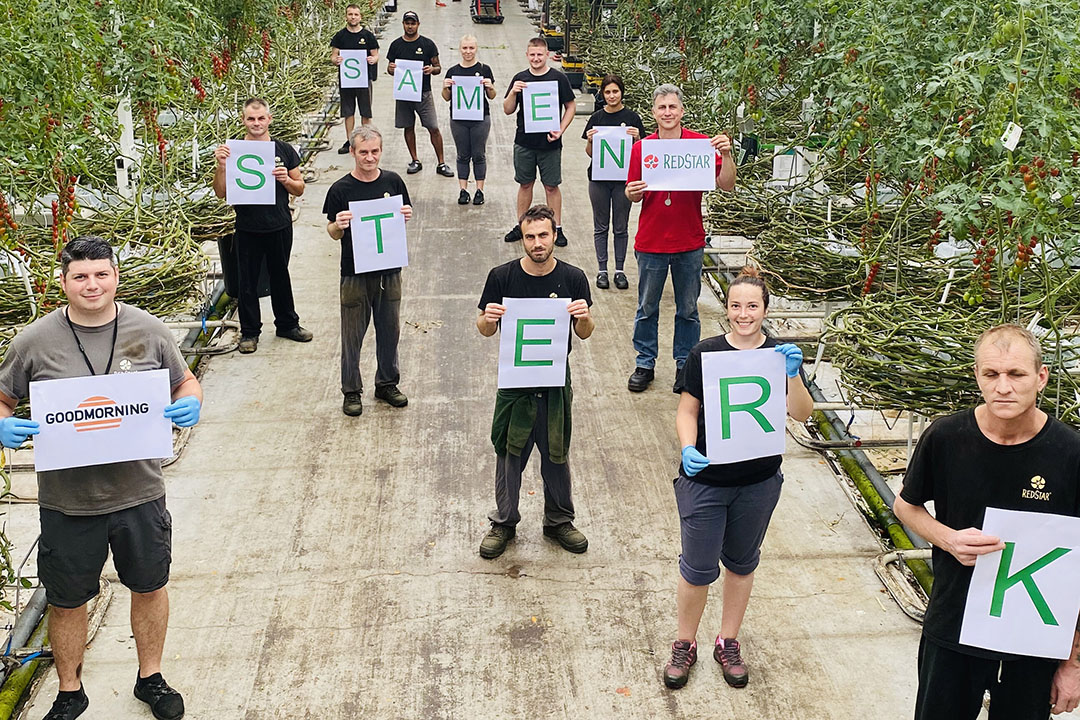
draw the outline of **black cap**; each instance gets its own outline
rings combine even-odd
[[[418,15],[415,11],[407,11],[402,17],[403,22],[410,20],[414,20],[418,23],[420,22]]]

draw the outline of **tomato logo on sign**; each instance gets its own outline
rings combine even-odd
[[[123,417],[115,412],[117,405],[115,401],[105,396],[94,396],[86,399],[78,405],[77,409],[88,410],[81,415],[87,419],[80,421],[76,421],[74,425],[76,432],[81,432],[108,429],[113,429],[120,426]],[[101,408],[101,412],[95,412],[96,408]]]
[[[658,158],[654,155],[650,154],[644,158],[643,163],[646,168],[653,169],[657,167],[659,163]]]

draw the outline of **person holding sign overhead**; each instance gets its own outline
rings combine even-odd
[[[701,338],[697,304],[700,288],[705,235],[701,207],[703,190],[649,191],[647,183],[642,180],[642,143],[635,143],[631,152],[625,195],[632,202],[642,202],[634,248],[638,266],[638,306],[634,322],[633,345],[637,355],[634,370],[627,383],[630,392],[643,392],[652,383],[658,351],[659,304],[670,268],[676,307],[674,325],[673,354],[677,371],[682,367],[690,350]],[[645,140],[706,139],[706,136],[681,127],[684,110],[681,90],[674,85],[664,84],[654,89],[652,112],[659,128]],[[736,171],[730,138],[719,134],[707,140],[715,150],[715,187],[729,191],[735,189]],[[651,156],[646,158],[651,166],[657,160]]]
[[[437,157],[436,173],[446,177],[453,177],[454,173],[444,162],[443,138],[439,129],[435,106],[431,94],[431,76],[438,75],[442,72],[437,45],[428,38],[420,35],[418,31],[420,23],[417,12],[407,11],[402,17],[403,35],[391,43],[387,56],[387,73],[394,77],[395,117],[395,127],[402,129],[411,160],[407,168],[407,174],[415,174],[423,169],[416,150],[415,117],[419,116],[422,126],[428,129],[431,143]],[[399,61],[405,61],[398,73]],[[407,95],[410,99],[400,99]]]
[[[471,161],[475,174],[477,191],[472,198],[473,205],[481,205],[485,202],[483,190],[486,177],[486,144],[491,125],[489,101],[496,96],[493,73],[489,66],[477,61],[477,41],[474,35],[466,35],[461,38],[459,49],[463,61],[447,70],[441,97],[451,103],[451,129],[457,150],[457,172],[460,188],[458,204],[467,204],[471,201],[467,190]]]
[[[933,544],[934,582],[925,616],[918,656],[918,685],[914,715],[917,720],[974,720],[980,713],[985,690],[991,693],[989,716],[992,720],[1044,720],[1052,713],[1072,712],[1080,703],[1080,628],[1075,617],[1057,617],[1059,624],[1075,628],[1070,656],[1061,661],[989,650],[960,643],[965,607],[976,559],[1007,548],[1001,538],[981,532],[987,508],[1080,517],[1080,439],[1074,430],[1038,408],[1038,397],[1049,377],[1038,339],[1023,327],[1009,324],[991,327],[982,333],[974,345],[974,373],[984,404],[936,420],[920,437],[893,508],[899,520]],[[1016,563],[1008,580],[1024,582],[1007,597],[1006,608],[1031,607],[1032,600],[1024,596],[1052,567],[1039,570]],[[929,500],[934,502],[933,517],[924,506]]]
[[[517,127],[514,144],[514,162],[515,180],[519,185],[517,196],[517,210],[519,218],[531,206],[537,169],[544,187],[547,205],[553,209],[557,228],[555,244],[560,247],[567,246],[567,239],[561,227],[561,164],[562,134],[570,124],[575,114],[575,98],[572,86],[565,74],[547,65],[549,52],[547,42],[542,36],[529,39],[527,50],[528,68],[514,76],[506,93],[503,106],[506,115],[517,113]],[[505,242],[515,242],[521,239],[521,226],[516,224],[504,237]]]
[[[614,244],[615,265],[614,282],[617,289],[625,289],[629,287],[624,268],[628,239],[628,223],[631,204],[625,193],[628,164],[632,145],[646,133],[639,115],[623,105],[624,86],[622,78],[610,73],[601,80],[601,92],[605,105],[590,116],[582,135],[587,140],[586,153],[595,163],[612,165],[620,177],[616,179],[594,177],[592,164],[588,167],[589,195],[593,210],[595,251],[599,269],[596,279],[597,289],[608,289],[610,285],[607,271],[608,249],[608,229],[610,223]]]
[[[404,248],[405,236],[393,237],[390,231],[391,213],[377,212],[369,219],[365,216],[356,217],[351,208],[361,202],[400,198],[399,212],[405,222],[412,218],[412,209],[407,188],[398,174],[379,168],[382,149],[382,135],[373,125],[357,128],[351,138],[354,167],[351,172],[334,183],[327,193],[323,208],[328,220],[327,231],[331,238],[341,241],[340,288],[341,342],[341,389],[344,396],[342,410],[348,416],[362,415],[362,381],[359,369],[359,356],[369,323],[375,321],[377,370],[375,377],[375,397],[395,407],[405,407],[409,400],[399,389],[398,343],[400,331],[401,267],[381,267],[377,270],[365,270],[366,264],[381,265],[371,253],[361,259],[355,252],[354,233],[373,228],[377,241],[373,254],[396,254],[399,258]]]
[[[793,344],[778,344],[761,330],[769,305],[769,291],[755,269],[746,267],[728,288],[726,310],[731,332],[701,341],[692,348],[675,384],[680,396],[676,417],[676,428],[682,450],[682,462],[674,486],[680,519],[682,549],[677,594],[678,635],[663,674],[665,684],[672,689],[684,687],[697,657],[696,635],[710,586],[720,575],[720,564],[724,566],[723,609],[720,631],[715,640],[713,657],[721,666],[726,683],[734,687],[745,687],[749,677],[737,637],[752,590],[754,572],[760,560],[760,548],[782,487],[781,454],[716,464],[721,450],[706,442],[707,428],[731,415],[748,415],[758,421],[754,435],[732,439],[744,447],[765,433],[784,435],[783,412],[770,423],[755,408],[771,395],[777,395],[763,378],[732,378],[756,391],[757,400],[742,404],[726,403],[721,392],[721,417],[715,417],[707,410],[714,383],[724,388],[724,379],[706,378],[709,356],[726,355],[728,351],[755,351],[772,348],[786,376],[786,414],[802,423],[812,413],[813,401],[800,375],[803,352]]]
[[[338,31],[331,40],[331,61],[341,69],[345,59],[340,51],[363,51],[366,55],[364,61],[368,67],[355,67],[356,75],[362,74],[367,81],[364,87],[343,87],[339,74],[340,102],[341,117],[345,120],[346,140],[338,151],[339,154],[347,154],[350,148],[349,139],[355,127],[355,114],[358,109],[364,124],[368,124],[373,116],[370,83],[377,78],[377,65],[379,53],[379,43],[374,34],[362,26],[362,11],[358,4],[348,4],[346,8],[346,27]],[[346,66],[345,73],[350,69]]]
[[[274,164],[271,171],[264,159],[240,152],[234,157],[228,142],[217,147],[214,153],[216,161],[213,188],[218,198],[228,199],[237,188],[245,190],[274,188],[268,204],[250,204],[243,200],[233,202],[236,215],[234,235],[239,290],[238,311],[241,327],[240,353],[256,352],[262,323],[258,289],[259,276],[264,258],[268,270],[277,336],[300,342],[310,342],[314,335],[300,325],[294,302],[288,266],[293,239],[292,216],[289,206],[290,196],[301,196],[306,188],[299,170],[300,158],[292,146],[271,136],[268,131],[273,117],[265,100],[252,97],[243,105],[244,142],[272,143]]]
[[[134,695],[150,706],[155,718],[175,720],[184,715],[183,697],[161,677],[161,662],[169,612],[167,589],[171,559],[171,516],[166,508],[164,480],[160,460],[152,459],[76,467],[37,473],[41,529],[37,569],[50,606],[49,635],[59,681],[59,692],[47,720],[71,720],[82,714],[90,703],[80,681],[87,636],[87,603],[99,593],[99,578],[110,549],[121,582],[131,591],[131,626],[136,643],[139,666]],[[172,334],[160,320],[137,308],[115,300],[119,275],[113,250],[103,238],[83,235],[68,242],[60,252],[61,286],[69,303],[26,326],[12,340],[0,368],[0,437],[5,447],[16,448],[40,430],[38,424],[12,416],[17,404],[29,395],[32,382],[167,369],[172,400],[163,413],[178,426],[191,427],[199,421],[203,389],[183,360]]]
[[[575,514],[571,494],[571,478],[568,458],[571,430],[571,410],[572,394],[568,361],[560,384],[541,387],[523,387],[538,369],[566,361],[570,348],[570,328],[579,339],[587,339],[594,330],[588,281],[581,269],[555,259],[553,254],[556,231],[554,212],[547,206],[537,205],[527,210],[520,220],[524,256],[490,270],[478,306],[477,329],[487,338],[502,329],[504,344],[512,349],[509,372],[504,373],[502,355],[500,359],[500,386],[496,399],[491,436],[497,456],[495,486],[496,509],[489,515],[492,525],[481,542],[479,553],[486,560],[499,557],[516,534],[516,527],[521,518],[518,507],[522,473],[534,446],[539,450],[545,503],[543,533],[571,553],[584,553],[589,546],[585,535],[573,525]],[[503,320],[509,316],[508,305],[526,298],[561,299],[564,310],[555,311],[571,318],[564,337],[544,336],[543,327],[559,325],[557,316],[518,317],[514,327],[505,327]],[[504,376],[516,370],[517,382],[504,382]]]

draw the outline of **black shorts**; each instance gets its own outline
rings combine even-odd
[[[171,560],[172,519],[165,503],[165,497],[130,508],[101,515],[73,516],[44,508],[40,509],[41,533],[38,556],[38,575],[45,589],[48,603],[61,608],[79,608],[99,593],[99,579],[111,546],[114,565],[122,584],[135,593],[150,593],[163,587],[168,583]]]
[[[976,720],[980,712],[985,691],[990,691],[989,720],[1047,720],[1050,715],[1050,689],[1059,661],[1030,657],[1001,661],[977,657],[941,646],[923,636],[920,643],[918,657],[919,685],[916,698],[915,720]]]
[[[373,117],[372,110],[370,88],[340,88],[340,117],[345,118],[352,117],[355,113],[358,106],[361,117],[369,119]]]

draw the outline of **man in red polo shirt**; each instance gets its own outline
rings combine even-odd
[[[678,374],[690,351],[700,338],[700,324],[697,307],[700,290],[705,233],[703,224],[701,191],[650,191],[641,179],[641,142],[632,148],[625,194],[633,203],[643,201],[635,242],[635,254],[638,266],[638,307],[634,323],[633,342],[637,354],[635,370],[629,379],[628,388],[631,392],[642,392],[652,383],[658,350],[658,326],[659,304],[670,266],[676,306],[673,352]],[[653,91],[653,114],[658,126],[657,132],[644,139],[691,139],[708,137],[681,127],[684,110],[681,90],[672,84],[662,84]],[[716,187],[730,192],[735,186],[736,170],[730,138],[722,133],[709,139],[716,152]]]

